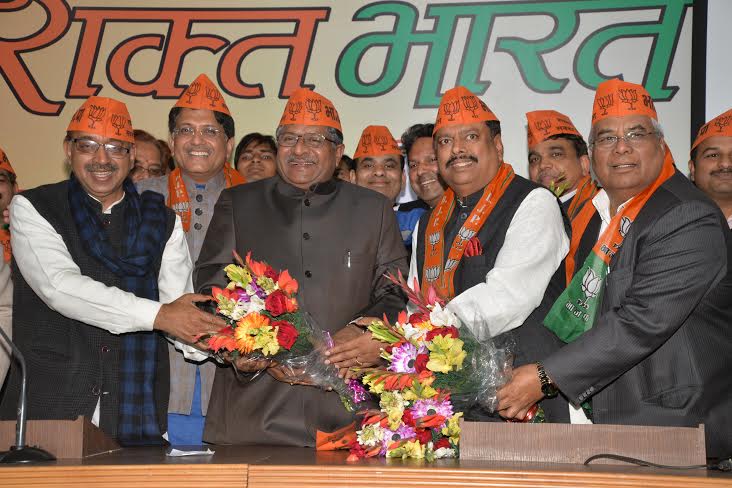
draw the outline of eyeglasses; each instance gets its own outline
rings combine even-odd
[[[142,166],[136,164],[131,171],[131,175],[138,175],[143,173],[147,173],[151,177],[156,177],[161,176],[165,174],[164,168],[156,167],[146,168]]]
[[[278,145],[285,147],[292,147],[296,145],[301,138],[305,145],[312,148],[320,148],[326,140],[336,145],[336,141],[329,139],[323,135],[318,133],[295,134],[293,133],[281,133],[277,138]]]
[[[125,156],[130,152],[130,148],[118,144],[110,143],[105,143],[103,144],[89,139],[75,138],[70,140],[76,149],[78,151],[85,154],[96,154],[100,147],[103,146],[107,154],[112,158],[121,158]]]
[[[643,143],[647,141],[650,136],[658,134],[657,130],[648,132],[644,131],[631,131],[622,136],[610,135],[600,137],[591,143],[591,146],[595,146],[604,149],[609,149],[615,147],[620,139],[621,139],[627,144],[633,147],[641,146]]]
[[[211,140],[216,139],[222,132],[222,130],[215,127],[207,126],[198,129],[191,127],[185,127],[177,128],[172,131],[173,135],[182,138],[192,138],[197,131],[202,138]]]

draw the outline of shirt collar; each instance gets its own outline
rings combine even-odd
[[[727,218],[728,227],[731,229],[732,229],[732,216],[731,214],[729,218]]]
[[[223,169],[203,184],[197,182],[184,172],[181,172],[185,185],[189,192],[191,191],[195,191],[199,193],[204,192],[214,192],[223,189],[226,183]]]
[[[572,198],[574,197],[577,192],[577,189],[574,189],[573,191],[567,192],[563,194],[559,197],[561,203],[564,203],[568,201]]]
[[[103,214],[111,214],[112,210],[115,206],[123,201],[126,195],[127,194],[123,193],[122,197],[116,201],[111,204],[107,209],[102,211]],[[86,194],[100,205],[100,211],[102,206],[102,202],[93,196],[89,194]]]
[[[601,189],[592,200],[592,202],[601,218],[604,224],[608,225],[611,219],[610,212],[610,203],[609,198],[605,190]],[[632,197],[620,205],[619,205],[616,211],[616,214],[622,210],[633,198]]]

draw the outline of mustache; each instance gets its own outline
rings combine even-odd
[[[474,156],[469,154],[464,154],[460,155],[456,155],[451,157],[447,162],[446,167],[449,167],[459,160],[469,160],[469,161],[477,163],[478,162],[477,157]]]
[[[120,168],[117,164],[111,163],[89,163],[84,166],[85,171],[92,172],[97,172],[116,171]]]
[[[713,175],[725,173],[732,173],[732,167],[728,168],[724,168],[713,171],[710,173]]]

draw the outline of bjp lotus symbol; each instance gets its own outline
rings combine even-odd
[[[589,308],[588,301],[590,299],[596,298],[600,292],[601,284],[601,279],[592,268],[588,268],[582,280],[582,285],[581,283],[582,290],[585,296],[585,300],[578,300],[579,305],[586,309]]]
[[[619,231],[619,232],[624,239],[630,229],[632,222],[627,216],[623,216],[621,220]]]

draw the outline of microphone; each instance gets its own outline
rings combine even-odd
[[[16,438],[15,445],[10,447],[10,450],[4,453],[0,453],[0,463],[4,464],[27,463],[43,461],[52,461],[57,459],[52,454],[38,447],[26,446],[25,441],[26,419],[26,405],[27,401],[26,388],[26,364],[23,356],[21,352],[0,326],[0,334],[6,342],[11,348],[14,356],[18,361],[21,367],[21,387],[18,402],[18,414],[16,422]]]

